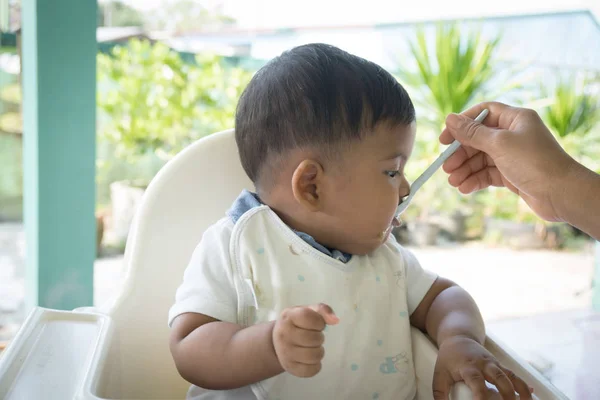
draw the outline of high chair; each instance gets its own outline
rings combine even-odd
[[[160,171],[149,186],[134,220],[125,251],[126,275],[121,292],[107,304],[94,308],[82,308],[69,312],[37,308],[32,311],[19,332],[0,359],[0,399],[12,400],[170,399],[184,399],[189,384],[178,375],[168,347],[167,311],[173,303],[176,289],[182,281],[183,272],[205,229],[220,218],[243,188],[251,189],[252,185],[241,167],[232,129],[203,138],[180,153]],[[489,336],[485,345],[504,365],[526,380],[534,389],[538,400],[567,399],[534,369]],[[419,400],[432,400],[431,384],[437,349],[424,334],[413,328],[412,336]],[[452,400],[471,400],[470,390],[463,383],[454,386]],[[490,385],[490,399],[500,399],[498,395]]]

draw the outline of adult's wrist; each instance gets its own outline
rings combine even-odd
[[[562,182],[557,182],[552,198],[553,205],[556,209],[560,221],[565,222],[587,233],[598,240],[600,240],[600,176],[579,163],[573,160]]]

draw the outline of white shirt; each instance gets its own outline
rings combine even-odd
[[[208,399],[323,399],[338,398],[413,399],[416,388],[410,340],[409,316],[417,307],[437,277],[422,269],[413,255],[398,244],[392,236],[379,248],[369,255],[353,257],[345,264],[320,252],[300,238],[265,205],[249,210],[234,224],[230,218],[222,219],[206,231],[184,275],[184,280],[176,295],[176,301],[169,313],[169,324],[180,314],[190,312],[205,314],[219,320],[248,326],[255,323],[274,320],[285,307],[323,302],[330,305],[340,319],[340,324],[326,328],[325,355],[321,372],[313,378],[298,378],[286,373],[235,391],[208,391],[192,386],[187,398]]]

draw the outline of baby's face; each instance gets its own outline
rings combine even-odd
[[[343,164],[334,175],[328,177],[326,188],[328,202],[327,206],[328,226],[323,228],[331,231],[326,234],[329,239],[328,246],[352,254],[366,254],[376,249],[388,238],[393,226],[399,224],[395,219],[395,211],[401,199],[409,194],[410,186],[404,175],[404,167],[412,151],[415,135],[415,123],[407,126],[390,127],[383,125],[376,128],[375,132],[352,146],[342,160]]]

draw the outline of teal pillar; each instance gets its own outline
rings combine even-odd
[[[97,3],[91,0],[22,0],[23,106],[24,132],[24,210],[26,249],[26,305],[28,309],[37,305],[50,308],[69,309],[93,304],[93,265],[95,258],[95,153],[96,23]]]

